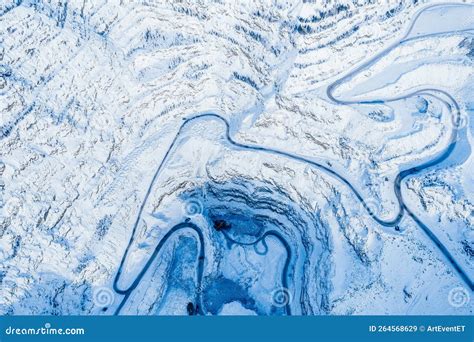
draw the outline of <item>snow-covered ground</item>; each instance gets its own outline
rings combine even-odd
[[[474,2],[352,0],[304,2],[271,0],[207,1],[16,1],[0,0],[0,314],[275,314],[471,314],[474,265],[474,159],[471,152],[474,125]]]

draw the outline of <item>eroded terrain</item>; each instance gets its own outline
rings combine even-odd
[[[308,2],[171,2],[3,1],[0,5],[0,306],[1,314],[246,314],[269,315],[352,314],[472,314],[474,215],[472,156],[474,97],[474,4],[469,2],[369,1]]]

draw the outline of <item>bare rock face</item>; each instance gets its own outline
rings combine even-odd
[[[160,2],[4,1],[0,6],[0,314],[281,315],[344,314],[473,314],[468,299],[473,287],[474,213],[472,158],[474,99],[473,39],[467,30],[474,27],[473,5],[410,1],[350,1],[286,2],[251,1]]]

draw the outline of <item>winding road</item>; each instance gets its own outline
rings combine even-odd
[[[114,291],[121,295],[125,295],[115,312],[116,316],[118,314],[128,299],[132,292],[139,284],[141,280],[154,261],[159,252],[170,238],[178,231],[190,229],[197,233],[199,240],[200,248],[198,260],[197,281],[197,288],[201,288],[204,268],[205,249],[204,242],[204,238],[201,229],[196,225],[188,221],[186,221],[172,227],[159,242],[151,256],[130,287],[125,290],[119,288],[117,283],[122,271],[122,264],[117,273],[113,286]],[[194,304],[199,314],[203,314],[202,309],[203,308],[201,300],[200,291],[196,293],[195,303]]]

